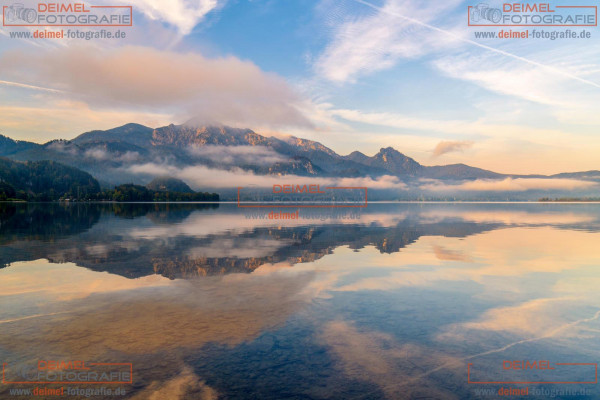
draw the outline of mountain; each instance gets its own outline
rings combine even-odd
[[[81,169],[96,177],[105,188],[127,183],[148,184],[167,166],[181,169],[193,166],[236,172],[241,170],[258,175],[358,178],[367,177],[375,178],[390,175],[418,190],[420,179],[431,179],[458,183],[465,180],[488,179],[504,179],[509,177],[564,178],[579,179],[600,182],[600,171],[574,172],[550,176],[536,175],[527,176],[507,175],[463,164],[426,166],[391,147],[381,148],[377,154],[370,157],[356,150],[344,157],[319,142],[291,136],[285,137],[265,136],[248,129],[212,125],[207,126],[191,121],[181,125],[172,124],[154,129],[138,124],[132,123],[106,130],[96,130],[84,133],[72,140],[54,140],[42,145],[28,142],[16,141],[0,135],[0,154],[15,160],[26,161],[50,160]],[[161,181],[152,183],[161,186]]]
[[[5,157],[17,153],[29,150],[41,146],[38,144],[30,142],[14,140],[5,136],[0,135],[0,157]]]
[[[444,180],[449,179],[457,179],[461,180],[466,179],[500,179],[508,176],[505,175],[463,164],[451,164],[453,165],[424,167],[422,171],[422,175],[427,178]]]
[[[98,130],[83,133],[73,140],[74,143],[81,144],[88,142],[115,141],[123,141],[138,146],[143,147],[152,140],[153,129],[139,124],[130,123],[125,125],[104,131]]]
[[[55,200],[62,197],[69,196],[83,198],[87,198],[100,192],[100,184],[91,175],[81,170],[52,161],[17,162],[4,158],[0,158],[0,182],[2,182],[2,189],[0,195],[6,198],[14,198],[34,200]]]
[[[589,171],[580,172],[566,173],[561,173],[550,176],[553,178],[580,179],[596,180],[600,181],[600,171],[596,170],[593,170]]]
[[[359,151],[355,151],[344,157],[348,160],[350,160],[360,164],[364,164],[367,165],[370,161],[372,159]]]
[[[413,159],[404,155],[391,147],[381,148],[379,152],[372,157],[368,157],[359,152],[350,153],[349,157],[354,161],[366,165],[382,169],[393,175],[400,176],[404,175],[417,176],[421,174],[423,167]]]
[[[183,181],[175,178],[169,177],[157,177],[145,186],[150,190],[162,192],[168,192],[191,193],[195,192]]]
[[[241,129],[222,126],[221,127],[211,126],[206,127],[204,126],[197,127],[186,124],[177,126],[172,124],[164,127],[153,130],[151,144],[155,146],[168,146],[181,147],[194,146],[217,145],[225,146],[260,145],[267,145],[267,138],[255,133],[249,129]]]

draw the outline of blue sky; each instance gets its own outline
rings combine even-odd
[[[127,122],[140,122],[154,127],[195,117],[202,121],[248,127],[266,135],[293,135],[317,140],[343,154],[359,149],[370,156],[383,147],[392,146],[425,164],[465,163],[506,173],[545,173],[599,169],[600,83],[600,50],[597,27],[589,28],[591,39],[478,39],[474,31],[499,31],[495,28],[468,28],[466,7],[478,4],[474,1],[392,0],[200,0],[134,1],[134,24],[125,40],[42,40],[10,38],[10,33],[18,28],[3,28],[0,44],[0,133],[20,139],[42,142],[58,137],[71,138],[86,130],[110,128]],[[124,0],[102,0],[91,4],[130,4]],[[502,7],[502,2],[489,2],[492,7]],[[545,28],[562,31],[567,28]]]

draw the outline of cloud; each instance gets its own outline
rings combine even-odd
[[[387,0],[383,6],[370,13],[362,18],[348,17],[335,28],[332,41],[317,60],[315,66],[317,73],[329,80],[339,82],[353,81],[359,76],[387,69],[395,65],[399,60],[415,58],[447,46],[449,40],[456,39],[431,30],[424,26],[416,25],[413,19],[425,22],[430,22],[441,16],[447,16],[447,12],[461,2],[457,0],[432,3],[428,6],[420,2],[401,0]],[[409,14],[412,18],[398,18]]]
[[[536,49],[531,56],[540,59],[546,59],[545,64],[518,57],[498,57],[494,54],[464,53],[457,55],[448,55],[433,61],[432,65],[443,74],[449,77],[473,83],[491,92],[551,107],[552,114],[562,120],[579,124],[598,124],[598,118],[593,111],[593,104],[597,104],[599,97],[598,92],[599,84],[586,78],[598,79],[598,74],[584,67],[590,58],[597,57],[597,53],[593,54],[585,53],[585,49],[581,50],[585,55],[574,55],[581,52],[569,45],[552,52],[550,57]],[[557,69],[554,65],[560,65],[561,69]]]
[[[500,59],[494,55],[485,56],[464,54],[460,56],[449,56],[436,60],[432,63],[440,72],[452,78],[470,81],[488,90],[505,95],[511,96],[546,105],[563,106],[568,106],[567,98],[558,95],[565,92],[559,88],[563,77],[550,77],[543,73],[543,68],[533,65],[523,64],[517,61],[508,61]]]
[[[39,260],[34,263],[24,262],[17,262],[12,265],[19,270],[6,270],[5,273],[14,274],[14,279],[5,279],[2,284],[2,296],[14,296],[21,295],[26,297],[37,298],[36,296],[49,296],[55,301],[67,301],[86,298],[93,294],[108,293],[151,287],[162,287],[170,284],[168,279],[158,275],[150,275],[136,279],[125,279],[117,275],[94,272],[81,268],[74,268],[74,264],[57,264],[43,260]],[[101,244],[86,247],[86,252],[97,257],[107,256],[108,246]],[[23,278],[29,274],[35,274],[40,277],[40,281],[34,282]],[[41,287],[39,282],[45,282],[49,286]],[[63,278],[68,275],[69,281]]]
[[[359,122],[374,125],[386,126],[396,128],[415,130],[428,130],[440,132],[455,133],[479,133],[481,130],[472,126],[477,123],[464,120],[441,120],[417,118],[407,115],[397,113],[383,112],[364,112],[359,110],[347,109],[330,109],[330,114],[348,121]]]
[[[44,87],[29,85],[16,82],[13,82],[0,80],[0,85],[4,85],[9,86],[22,88],[36,90],[49,92],[54,93],[61,93],[61,91]]]
[[[166,381],[162,379],[154,381],[141,391],[133,396],[131,400],[178,400],[193,397],[199,400],[217,400],[219,397],[217,391],[205,383],[198,375],[194,373],[192,368],[186,366],[178,375]]]
[[[443,43],[443,47],[434,47],[445,39],[449,41],[459,41],[503,56],[533,66],[538,67],[557,76],[583,83],[591,87],[600,88],[600,84],[576,74],[571,71],[572,69],[557,68],[555,60],[547,63],[540,62],[533,59],[520,56],[516,54],[475,41],[469,39],[448,29],[444,29],[428,23],[436,13],[440,13],[441,9],[437,4],[432,8],[425,10],[421,3],[415,2],[418,7],[414,9],[395,7],[397,5],[411,5],[411,0],[399,1],[389,0],[381,7],[364,0],[353,0],[374,10],[380,15],[384,14],[397,20],[395,26],[392,21],[391,26],[382,25],[384,34],[398,26],[398,20],[413,25],[411,39],[416,42],[425,43],[424,47],[430,51],[439,48],[447,50],[449,43]],[[420,28],[425,28],[427,34],[417,38],[416,31]],[[444,9],[440,16],[447,17],[449,11]],[[569,56],[573,54],[573,46],[568,46]],[[449,6],[453,7],[461,3],[457,1],[452,4],[446,2]],[[440,34],[432,43],[428,42],[436,34]],[[419,14],[419,11],[425,11],[424,15]],[[395,42],[387,44],[392,46]],[[375,25],[376,29],[381,27]],[[418,49],[423,52],[422,48]]]
[[[127,151],[121,154],[111,153],[101,148],[97,147],[95,148],[91,148],[85,151],[84,156],[90,158],[98,160],[106,160],[110,159],[115,161],[128,162],[132,162],[137,161],[140,157],[140,153],[132,151]]]
[[[197,146],[189,148],[189,152],[193,155],[199,156],[221,164],[237,164],[246,163],[264,165],[269,165],[278,162],[286,161],[287,159],[273,150],[272,148],[264,146],[230,146],[209,145],[205,146]]]
[[[459,251],[455,251],[444,247],[439,245],[433,245],[433,250],[435,255],[439,260],[452,261],[461,261],[470,262],[472,258],[468,256]]]
[[[590,188],[598,184],[593,182],[570,179],[529,178],[507,178],[503,180],[479,180],[470,181],[459,184],[448,184],[437,181],[421,185],[420,189],[439,192],[444,191],[518,191],[516,192],[531,190],[573,190]]]
[[[493,308],[482,315],[478,321],[467,322],[457,325],[468,331],[473,329],[499,331],[507,331],[521,335],[544,335],[565,323],[559,316],[564,315],[564,310],[572,299],[568,298],[557,297],[555,298],[545,298],[535,299],[518,305],[512,306]]]
[[[452,152],[461,152],[473,146],[473,141],[440,141],[436,146],[433,151],[433,156],[438,157],[444,154]]]
[[[93,158],[99,160],[105,160],[109,158],[110,154],[103,149],[99,148],[93,148],[85,151],[84,155],[89,158]]]
[[[565,212],[556,213],[548,212],[536,212],[534,213],[521,210],[499,210],[487,211],[468,209],[470,210],[449,210],[435,210],[435,212],[426,212],[419,214],[422,219],[435,223],[447,218],[452,219],[460,219],[464,221],[475,222],[480,224],[499,223],[506,225],[569,225],[589,223],[595,221],[594,215],[585,213]]]
[[[377,331],[369,331],[344,321],[333,321],[326,324],[320,338],[323,343],[329,348],[332,355],[339,363],[344,373],[351,378],[372,383],[385,394],[385,398],[413,398],[417,397],[432,398],[450,398],[451,389],[443,388],[437,388],[428,377],[432,372],[443,369],[449,379],[458,379],[459,369],[463,365],[459,359],[434,349],[405,341],[401,342],[389,334]],[[383,397],[380,395],[375,395],[371,397]],[[414,384],[419,381],[419,385]]]
[[[592,296],[597,297],[597,291],[590,286],[588,293],[573,285],[572,278],[580,279],[583,273],[566,273],[573,270],[585,271],[598,262],[598,254],[595,244],[600,235],[550,227],[554,222],[550,216],[547,223],[536,220],[531,224],[516,222],[504,228],[460,238],[433,236],[422,236],[405,251],[378,263],[379,267],[390,267],[389,273],[373,276],[359,276],[355,279],[338,280],[339,285],[333,288],[337,291],[363,291],[367,290],[392,291],[407,287],[431,287],[452,282],[477,282],[485,287],[486,296],[496,296],[498,292],[515,294],[534,283],[545,296],[552,292],[552,287],[558,288],[552,280],[546,291],[537,278],[540,273],[553,275],[557,282],[569,281],[570,285],[560,286],[560,296]],[[358,253],[348,253],[349,261],[345,260],[344,271],[359,270],[364,265],[372,262],[372,254],[365,250]],[[451,221],[452,217],[445,215],[444,221]],[[563,225],[569,222],[560,220]]]
[[[61,140],[56,140],[48,145],[47,148],[53,150],[57,152],[65,153],[73,155],[77,155],[77,148],[69,143]]]
[[[240,186],[247,186],[270,187],[276,184],[288,183],[328,185],[347,187],[366,187],[370,189],[406,189],[406,185],[397,177],[387,175],[375,178],[366,177],[356,178],[321,178],[290,175],[283,176],[267,175],[255,175],[254,173],[237,168],[233,168],[229,170],[214,169],[199,165],[181,168],[167,164],[147,163],[129,166],[125,170],[130,173],[151,176],[169,175],[183,180],[198,188],[206,187],[215,188],[234,188]]]
[[[206,245],[191,248],[187,253],[189,257],[194,259],[201,258],[215,258],[234,257],[239,259],[246,258],[259,258],[273,255],[276,251],[283,247],[290,245],[292,241],[284,240],[277,240],[265,238],[227,238],[219,237],[218,240],[214,240],[210,243]]]
[[[138,279],[133,280],[122,277],[111,276],[112,280],[123,288],[131,287],[133,290],[118,290],[103,284],[101,288],[96,288],[83,278],[96,278],[96,282],[107,273],[90,272],[68,263],[59,276],[62,282],[49,290],[41,284],[31,284],[29,296],[33,296],[40,301],[40,308],[67,309],[72,317],[68,320],[57,318],[44,318],[44,324],[52,328],[53,340],[46,329],[36,329],[36,338],[20,338],[14,332],[25,327],[14,324],[0,330],[0,336],[4,343],[10,343],[13,349],[38,355],[50,351],[56,354],[61,351],[91,358],[98,358],[100,352],[113,350],[126,352],[130,354],[142,354],[186,348],[201,348],[204,344],[212,342],[230,345],[236,345],[254,339],[266,330],[280,326],[293,314],[304,307],[315,293],[305,291],[315,277],[315,272],[310,271],[289,275],[274,273],[265,275],[237,274],[198,280],[187,280],[170,281],[165,278],[147,277],[142,281],[160,280],[161,287],[151,286],[144,288]],[[77,284],[90,288],[89,296],[58,300],[56,293],[63,294],[62,287],[71,287]],[[66,284],[64,277],[75,271],[77,279]],[[135,325],[144,335],[127,335]],[[34,318],[19,323],[34,326],[40,322]],[[31,348],[32,339],[40,345]],[[88,346],[92,340],[97,346]]]
[[[165,22],[175,27],[181,34],[186,35],[190,33],[195,26],[203,20],[207,14],[216,9],[225,2],[224,1],[214,0],[137,0],[134,4],[134,11],[142,13],[151,20],[157,20]],[[120,3],[129,5],[132,3],[125,0],[116,0]]]
[[[68,93],[68,97],[80,100],[97,107],[127,109],[142,109],[147,112],[168,112],[187,118],[195,117],[197,121],[249,126],[260,125],[277,127],[286,126],[312,127],[311,123],[296,107],[303,101],[284,79],[274,74],[264,72],[252,62],[241,60],[232,56],[219,58],[207,58],[197,52],[181,53],[138,46],[125,46],[114,49],[92,50],[88,47],[71,46],[44,52],[28,52],[24,50],[7,51],[0,58],[0,69],[13,80],[35,86],[48,87]]]
[[[496,138],[500,140],[522,140],[526,137],[529,142],[545,145],[555,145],[560,146],[561,150],[566,146],[573,144],[573,133],[564,131],[559,128],[543,128],[514,123],[506,123],[507,112],[502,111],[501,116],[504,120],[499,123],[488,117],[475,120],[447,120],[428,118],[421,118],[403,114],[390,112],[366,112],[350,109],[329,109],[331,115],[350,121],[401,129],[408,132],[419,131],[440,133],[446,136],[466,135],[479,138]],[[423,136],[418,136],[422,143],[424,139]],[[400,136],[396,132],[393,136]]]

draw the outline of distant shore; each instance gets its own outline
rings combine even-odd
[[[555,199],[547,198],[541,198],[537,201],[542,202],[551,202],[566,203],[568,202],[581,203],[600,202],[600,198],[553,198]]]
[[[538,204],[551,203],[556,204],[567,203],[578,204],[576,203],[587,204],[600,204],[600,199],[552,199],[544,200],[540,199],[538,200],[509,200],[505,201],[495,200],[432,200],[385,200],[369,201],[369,204]],[[45,201],[33,200],[29,201],[20,199],[8,199],[4,200],[0,200],[0,203],[17,203],[40,204],[238,204],[238,202],[233,200],[211,201],[125,201],[103,200],[55,200]],[[277,208],[279,204],[272,204],[272,208]],[[301,209],[304,205],[297,205]],[[240,202],[243,203],[253,203],[251,202]]]

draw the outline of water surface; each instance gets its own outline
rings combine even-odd
[[[547,360],[551,363],[597,363],[600,357],[600,204],[370,204],[367,209],[300,209],[298,220],[271,220],[267,210],[238,209],[235,205],[163,204],[5,204],[0,204],[0,359],[14,371],[46,359],[133,363],[133,379],[124,398],[323,399],[464,399],[495,398],[482,390],[529,386],[531,398],[546,398],[550,390],[587,390],[586,395],[561,398],[600,398],[597,384],[469,384],[466,371],[471,363],[472,381],[586,381],[593,378],[594,367],[576,365],[558,370],[508,371],[500,367],[505,360]],[[9,398],[10,385],[1,385],[0,395]]]

